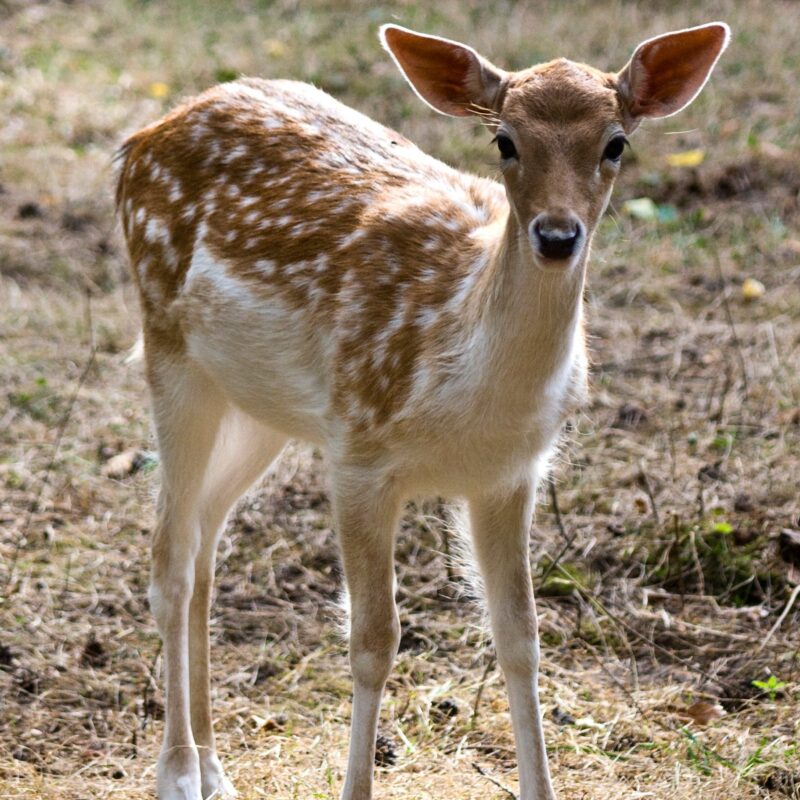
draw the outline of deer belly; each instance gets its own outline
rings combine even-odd
[[[245,283],[227,274],[222,263],[203,272],[190,270],[183,292],[176,303],[190,356],[197,365],[210,375],[231,402],[255,418],[290,435],[319,443],[324,440],[324,423],[328,410],[328,379],[326,366],[331,356],[325,352],[324,340],[309,326],[298,312],[279,297],[257,292]]]

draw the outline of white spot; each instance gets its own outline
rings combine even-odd
[[[148,219],[145,232],[145,236],[146,240],[152,243],[160,243],[165,244],[169,242],[169,234],[167,230],[157,218],[152,217]]]
[[[255,262],[254,266],[258,272],[262,273],[265,277],[270,277],[275,273],[276,267],[276,262],[269,259],[260,259]]]
[[[356,242],[363,238],[366,234],[366,230],[362,228],[358,228],[339,240],[339,249],[346,249]]]
[[[223,159],[225,163],[230,163],[235,160],[243,157],[248,154],[248,149],[243,145],[237,145],[226,153],[224,159]]]
[[[434,325],[439,320],[440,316],[438,312],[429,307],[423,307],[417,311],[415,318],[415,322],[424,329],[426,329]]]
[[[327,270],[329,264],[329,260],[327,254],[321,254],[313,261],[314,267],[316,272],[319,273]]]
[[[284,266],[283,270],[285,274],[290,276],[297,274],[301,272],[307,267],[307,263],[304,259],[300,261],[291,263]]]

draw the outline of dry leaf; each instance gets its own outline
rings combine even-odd
[[[285,44],[281,40],[275,39],[267,39],[264,43],[264,48],[268,56],[276,57],[280,57],[285,54],[287,49]]]
[[[641,197],[628,200],[623,204],[624,211],[630,216],[636,219],[645,220],[655,220],[657,217],[658,210],[656,205],[652,199],[648,197]]]
[[[705,157],[705,151],[701,149],[694,149],[676,153],[668,154],[666,160],[668,165],[674,167],[695,167],[701,164]]]
[[[162,82],[154,82],[149,85],[149,94],[156,99],[163,99],[169,95],[170,89],[166,83]]]
[[[717,702],[711,702],[702,700],[696,702],[687,709],[687,713],[697,725],[704,726],[715,720],[723,717],[725,712],[721,705]]]
[[[759,299],[765,294],[765,286],[758,280],[751,278],[746,278],[742,284],[741,290],[743,299],[749,302]]]

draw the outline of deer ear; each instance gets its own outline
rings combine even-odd
[[[643,118],[667,117],[676,113],[692,102],[706,82],[719,57],[727,46],[730,38],[730,29],[725,23],[715,22],[705,25],[669,33],[647,40],[638,46],[629,62],[618,75],[618,91],[624,107],[634,127]]]
[[[420,34],[396,25],[383,25],[380,30],[380,40],[414,90],[424,101],[440,113],[455,116],[466,116],[499,110],[506,73],[493,65],[468,46],[442,38]]]

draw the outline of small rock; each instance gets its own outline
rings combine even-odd
[[[102,643],[97,640],[92,632],[83,650],[80,661],[81,665],[87,667],[101,667],[108,663],[108,655]]]
[[[716,481],[726,481],[726,476],[721,467],[722,461],[718,461],[713,464],[704,465],[698,472],[698,479],[705,482]]]
[[[553,721],[560,726],[571,725],[575,725],[575,718],[558,707],[554,707],[551,713]]]
[[[779,538],[779,550],[783,560],[796,566],[800,566],[800,532],[789,528],[785,528],[780,531]]]
[[[737,528],[733,530],[732,535],[735,544],[741,546],[748,544],[758,537],[758,532],[750,528],[745,528],[743,529]]]
[[[376,740],[375,755],[374,759],[375,765],[380,767],[393,766],[397,760],[397,753],[391,740],[386,734],[378,733]]]
[[[457,716],[459,712],[459,707],[456,701],[451,698],[444,698],[434,701],[431,705],[431,718],[438,722],[444,722]]]
[[[17,210],[17,216],[21,219],[34,219],[43,217],[43,211],[40,205],[36,202],[30,201],[20,205]]]
[[[264,661],[258,665],[254,681],[256,685],[262,684],[263,683],[270,678],[278,675],[281,671],[280,667],[270,661]]]
[[[91,221],[91,217],[86,214],[81,214],[70,212],[65,212],[62,216],[61,224],[64,229],[73,232],[80,232],[84,230]]]
[[[9,647],[3,644],[0,644],[0,669],[10,666],[14,657],[14,654]]]
[[[647,422],[648,417],[645,411],[641,408],[635,405],[628,403],[624,403],[618,410],[616,418],[611,427],[627,429],[635,428]]]
[[[141,451],[135,450],[127,450],[111,457],[102,467],[101,472],[104,476],[113,479],[121,479],[136,472],[141,467],[144,462],[144,455]]]

